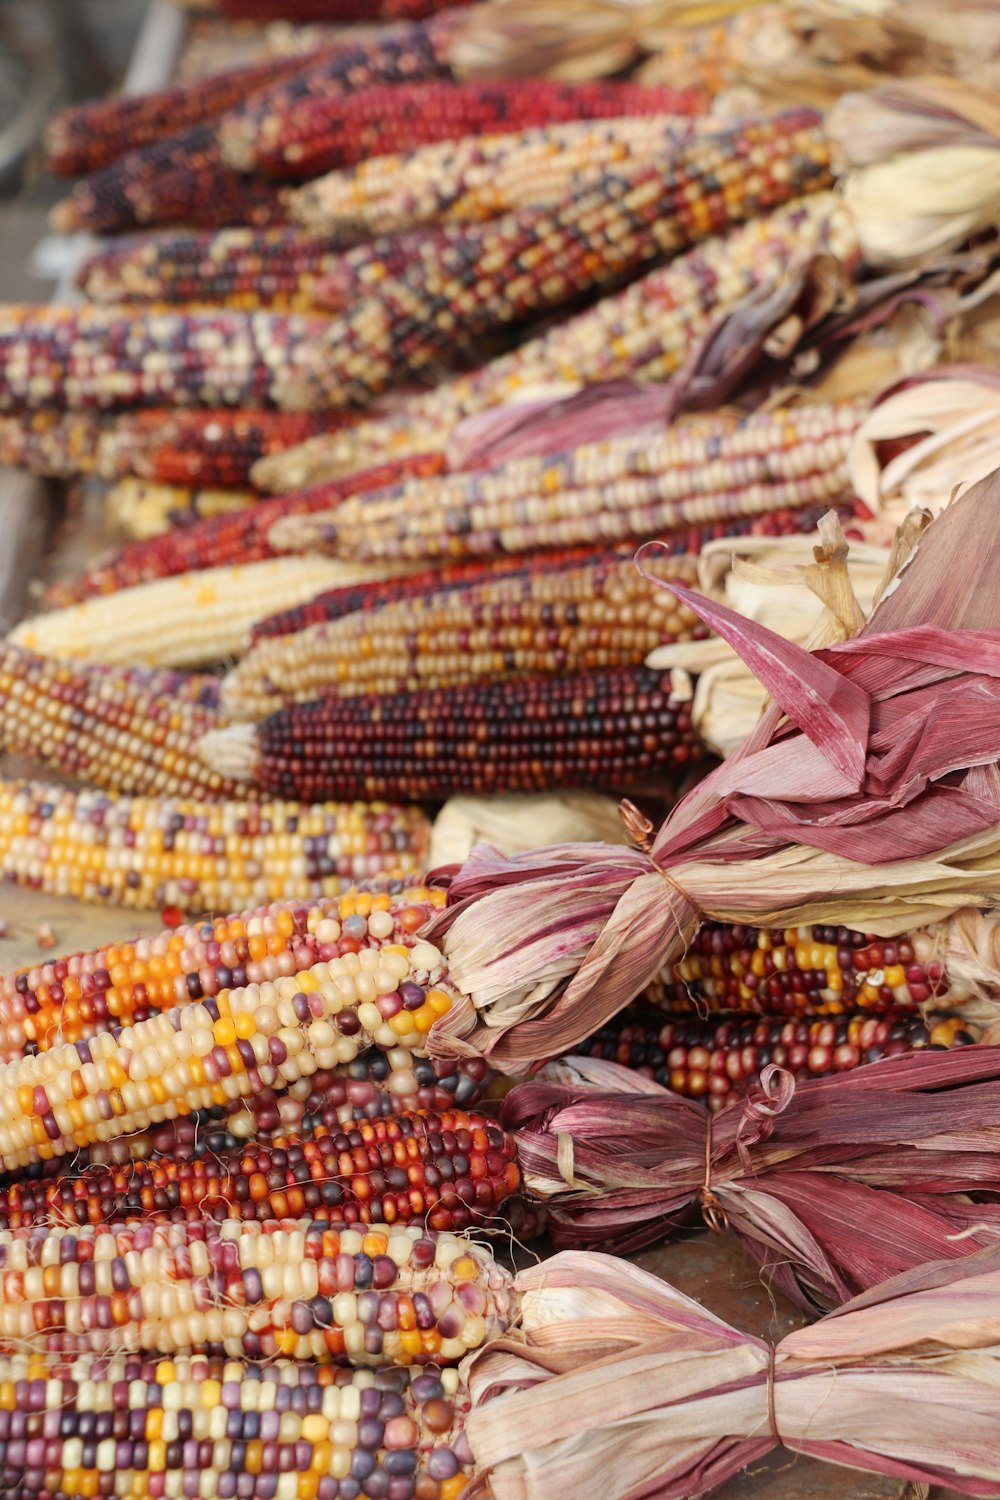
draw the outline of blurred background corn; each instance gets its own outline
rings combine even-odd
[[[169,484],[128,475],[108,486],[104,495],[103,520],[108,531],[126,541],[153,539],[176,528],[183,528],[204,520],[238,512],[255,505],[260,493],[254,489],[244,488]]]
[[[469,1406],[454,1369],[358,1370],[281,1359],[269,1364],[197,1356],[160,1359],[148,1356],[82,1357],[74,1362],[47,1362],[42,1356],[23,1354],[0,1360],[0,1468],[17,1474],[20,1500],[41,1500],[51,1494],[102,1496],[108,1476],[131,1494],[211,1495],[226,1500],[242,1495],[249,1475],[258,1495],[272,1482],[275,1495],[285,1494],[276,1481],[292,1478],[295,1495],[327,1500],[351,1482],[389,1496],[393,1480],[403,1475],[422,1500],[457,1500],[474,1473],[471,1454],[462,1431],[462,1416]],[[39,1414],[57,1415],[55,1433],[35,1437]],[[165,1435],[183,1431],[191,1436],[182,1441]]]
[[[630,436],[584,446],[550,458],[519,458],[494,471],[449,475],[340,503],[333,511],[282,519],[271,532],[273,545],[319,546],[340,556],[361,559],[453,560],[576,546],[599,537],[604,544],[657,537],[712,523],[842,501],[852,494],[847,459],[852,439],[867,411],[863,404],[849,402],[787,408],[738,419],[727,415],[675,426],[656,438]]]
[[[164,667],[184,667],[221,662],[241,653],[253,622],[263,614],[304,601],[325,588],[344,583],[365,582],[383,575],[377,569],[357,567],[318,557],[288,557],[202,571],[158,580],[28,619],[10,633],[12,642],[57,658]]]
[[[865,1012],[847,1013],[835,1019],[770,1020],[673,1018],[660,1011],[638,1007],[625,1012],[575,1049],[580,1055],[604,1058],[639,1071],[677,1093],[704,1100],[715,1111],[746,1091],[767,1065],[774,1064],[790,1071],[796,1079],[825,1076],[905,1052],[968,1045],[977,1039],[958,1016],[896,1012],[881,1016]]]
[[[625,668],[501,682],[491,681],[391,695],[359,696],[295,704],[272,714],[259,725],[236,725],[211,732],[200,743],[206,762],[224,774],[251,781],[270,795],[293,796],[307,801],[337,794],[437,801],[458,792],[543,791],[566,787],[626,787],[668,781],[703,759],[705,752],[692,728],[689,702],[673,696],[669,674]]]
[[[361,1366],[458,1363],[468,1352],[504,1332],[517,1314],[512,1274],[495,1263],[490,1249],[453,1234],[375,1223],[362,1235],[357,1229],[308,1222],[220,1223],[195,1223],[0,1231],[0,1350],[9,1353],[28,1346],[51,1357],[148,1352],[168,1355],[200,1352],[269,1361],[279,1356]]]
[[[859,263],[859,249],[850,213],[835,194],[817,193],[709,240],[640,280],[468,375],[454,379],[402,406],[397,414],[362,423],[349,433],[320,437],[256,465],[253,478],[263,489],[286,491],[324,482],[395,457],[443,450],[461,418],[516,399],[532,388],[554,382],[587,383],[627,376],[646,381],[665,380],[684,364],[693,347],[720,315],[754,290],[770,285],[786,274],[789,259],[825,251],[837,257],[849,271]]]
[[[311,344],[321,345],[329,319],[267,312],[244,313],[223,309],[154,313],[92,307],[15,305],[0,308],[0,409],[100,407],[105,410],[131,406],[170,405],[277,407],[297,409],[310,401],[309,387],[302,383],[301,368]]]
[[[439,452],[424,456],[416,454],[355,473],[329,486],[263,501],[228,514],[219,515],[127,545],[68,580],[52,585],[43,596],[47,607],[61,608],[142,584],[238,563],[246,565],[278,556],[267,537],[275,521],[302,511],[326,508],[352,493],[399,483],[405,476],[426,477],[444,470],[444,455]],[[260,616],[276,610],[273,600],[260,599]]]
[[[283,705],[326,697],[385,694],[455,686],[479,680],[497,682],[641,664],[656,644],[701,638],[707,633],[693,613],[639,573],[631,556],[599,555],[585,563],[483,581],[443,592],[432,591],[255,644],[225,681],[222,700],[227,718],[257,720]],[[694,586],[697,581],[695,560],[683,557],[651,562],[654,574]]]
[[[145,911],[174,907],[181,911],[232,910],[277,898],[304,899],[335,893],[357,881],[384,875],[413,875],[425,866],[431,825],[419,809],[376,804],[322,803],[309,807],[287,802],[114,797],[92,789],[74,790],[40,781],[0,781],[0,877],[43,893]]]
[[[116,793],[203,798],[207,801],[246,794],[248,789],[208,771],[193,749],[199,739],[219,722],[219,713],[166,691],[159,681],[147,686],[140,675],[134,680],[128,670],[97,671],[52,660],[7,642],[0,642],[0,742],[6,752],[17,752],[73,778]]]
[[[337,430],[352,423],[350,414],[296,413],[246,409],[192,409],[143,410],[117,415],[102,432],[98,461],[103,478],[128,475],[171,484],[229,487],[248,486],[252,466],[262,457],[280,452],[314,434]]]
[[[279,900],[266,905],[167,929],[152,937],[119,942],[75,955],[49,960],[0,978],[0,1062],[138,1022],[162,1010],[251,984],[274,983],[320,962],[386,946],[414,947],[419,930],[444,903],[444,893],[406,884],[398,892],[351,889],[340,895]]]
[[[684,115],[700,113],[705,93],[666,87],[648,88],[617,80],[567,83],[540,78],[531,80],[501,79],[454,84],[445,82],[402,84],[359,91],[347,96],[308,97],[284,116],[282,135],[261,145],[255,153],[253,168],[275,177],[315,177],[330,171],[436,142],[505,134],[554,123],[651,115]]]

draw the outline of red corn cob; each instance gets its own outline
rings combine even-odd
[[[375,88],[345,96],[308,97],[284,114],[281,136],[260,144],[252,166],[272,177],[314,177],[334,169],[431,143],[478,135],[494,135],[559,121],[700,113],[705,96],[693,91],[643,87],[628,82],[608,81],[568,84],[544,79],[481,81],[471,84],[431,83]]]
[[[324,699],[280,709],[257,726],[243,724],[216,731],[201,742],[204,758],[222,772],[243,776],[276,796],[321,801],[335,786],[338,796],[369,796],[438,801],[458,792],[544,791],[562,787],[644,785],[668,779],[704,758],[705,752],[691,726],[690,703],[673,697],[669,673],[624,668],[562,676],[482,683],[417,692]]]
[[[798,1079],[823,1076],[908,1051],[968,1045],[976,1040],[959,1017],[950,1015],[918,1016],[898,1011],[881,1017],[862,1012],[827,1020],[707,1020],[672,1017],[640,1005],[624,1013],[574,1049],[581,1055],[603,1058],[637,1070],[678,1093],[705,1099],[711,1109],[719,1109],[757,1080],[761,1070],[771,1062],[789,1070]]]
[[[46,605],[59,607],[136,584],[234,562],[262,561],[277,555],[267,539],[271,526],[283,517],[325,508],[350,495],[399,483],[407,476],[427,478],[444,470],[444,455],[435,453],[426,458],[417,454],[351,475],[348,479],[309,491],[265,501],[247,509],[201,521],[142,542],[131,543],[75,579],[54,586],[46,593]]]
[[[47,125],[44,140],[48,169],[57,175],[70,176],[95,171],[122,155],[212,119],[247,98],[252,93],[303,67],[300,56],[276,56],[251,65],[210,75],[157,92],[113,97],[68,107],[58,112]]]
[[[420,1113],[358,1123],[345,1130],[275,1136],[265,1145],[195,1159],[129,1163],[122,1167],[90,1167],[77,1177],[14,1181],[0,1196],[0,1227],[14,1229],[35,1224],[119,1224],[138,1218],[181,1222],[202,1219],[309,1219],[315,1222],[426,1224],[433,1229],[461,1230],[492,1215],[521,1185],[512,1138],[485,1116],[458,1110]]]
[[[99,457],[100,472],[106,479],[132,475],[162,483],[219,486],[237,488],[249,484],[251,467],[260,457],[281,452],[312,434],[342,430],[357,420],[351,414],[299,413],[224,408],[183,410],[148,410],[119,416],[103,433]]]

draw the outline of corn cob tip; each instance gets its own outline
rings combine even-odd
[[[51,230],[56,233],[74,233],[83,229],[84,225],[79,212],[79,208],[73,197],[69,196],[55,204],[49,212],[48,220]]]
[[[217,771],[223,765],[239,765],[245,768],[245,780],[252,782],[258,758],[258,741],[256,724],[244,723],[209,731],[198,740],[195,748],[200,759],[211,770]]]

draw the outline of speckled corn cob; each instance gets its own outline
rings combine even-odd
[[[679,149],[670,167],[627,164],[602,174],[598,185],[547,210],[528,210],[469,227],[460,255],[453,244],[441,255],[431,241],[422,241],[413,271],[382,283],[376,294],[332,323],[325,340],[301,356],[300,371],[304,377],[311,357],[311,394],[295,394],[296,405],[313,407],[367,404],[392,382],[453,356],[456,344],[635,273],[647,262],[678,250],[732,221],[784,200],[793,192],[821,188],[829,183],[826,146],[811,114],[803,112],[745,126],[738,133]],[[702,182],[720,172],[741,148],[755,166],[737,189],[702,194]]]
[[[290,218],[313,232],[387,234],[444,221],[475,222],[534,208],[556,208],[603,186],[614,173],[633,174],[644,167],[658,169],[661,201],[665,208],[674,198],[679,212],[709,218],[707,204],[698,200],[702,177],[727,178],[727,163],[734,169],[725,187],[726,205],[717,191],[715,211],[741,217],[735,150],[741,135],[691,117],[655,116],[565,123],[500,135],[472,136],[425,146],[416,150],[368,160],[355,167],[330,173],[288,194]],[[814,115],[800,114],[794,124],[800,148],[814,156],[817,178],[828,156]],[[782,131],[769,121],[770,133],[759,127],[749,139],[757,188],[763,187],[765,160]]]
[[[291,557],[187,574],[142,585],[34,617],[19,625],[10,636],[12,642],[57,658],[170,667],[209,665],[240,654],[255,619],[277,607],[290,607],[335,584],[370,580],[382,575],[368,568],[363,573],[320,557]]]
[[[317,433],[335,431],[352,424],[353,418],[347,414],[301,413],[222,409],[158,410],[141,411],[118,415],[102,434],[98,465],[103,478],[115,478],[126,475],[167,484],[231,487],[247,486],[252,465],[266,455],[279,453]]]
[[[672,696],[669,674],[626,668],[618,670],[475,684],[385,696],[361,696],[290,705],[257,725],[237,725],[211,733],[200,743],[207,762],[221,771],[249,779],[272,795],[323,798],[336,786],[339,795],[376,795],[439,801],[457,792],[542,791],[565,787],[623,787],[668,779],[702,759],[705,753],[691,727],[690,704]]]
[[[796,407],[737,420],[723,415],[712,423],[680,424],[655,439],[628,437],[585,446],[552,457],[515,460],[495,471],[444,476],[342,503],[335,510],[282,519],[271,533],[274,546],[317,547],[354,559],[456,560],[575,546],[598,537],[606,544],[657,537],[718,521],[837,502],[851,493],[847,458],[852,438],[866,412],[860,402]]]
[[[310,402],[309,388],[302,383],[301,366],[312,361],[311,346],[321,347],[329,319],[266,312],[246,313],[223,310],[145,313],[89,307],[20,305],[0,308],[0,408],[103,408],[158,405],[281,407],[294,409]]]
[[[222,700],[227,718],[257,721],[282,706],[321,698],[400,693],[409,690],[453,687],[482,680],[492,683],[640,664],[658,644],[704,637],[707,633],[692,612],[640,574],[631,556],[599,555],[585,563],[492,580],[391,603],[254,645],[225,681]],[[655,559],[650,564],[655,575],[696,585],[696,564],[689,558]]]
[[[948,977],[938,956],[938,945],[932,930],[921,928],[898,939],[886,939],[840,927],[809,927],[772,929],[708,923],[701,928],[668,981],[660,981],[648,996],[671,1011],[694,1010],[704,1015],[724,1011],[756,1013],[765,1016],[836,1016],[857,1010],[885,1014],[902,1009],[916,1009],[930,1002],[954,1006],[971,997],[971,992]]]
[[[259,497],[259,492],[253,489],[202,487],[162,483],[130,476],[109,485],[104,496],[104,519],[107,529],[125,542],[147,541],[174,530],[193,525],[200,521],[243,511],[253,506]]]
[[[602,81],[573,84],[538,78],[479,81],[473,84],[422,83],[361,90],[349,96],[309,97],[285,115],[282,135],[256,151],[254,168],[271,176],[317,177],[322,173],[396,153],[411,151],[430,143],[505,134],[546,125],[592,119],[698,114],[706,101],[704,94],[668,88],[646,89],[627,82]]]
[[[395,893],[351,890],[339,896],[279,902],[166,930],[158,934],[40,963],[0,978],[0,1062],[18,1058],[24,1049],[36,1051],[143,1021],[160,1011],[250,985],[273,984],[320,963],[363,950],[379,951],[387,944],[410,949],[418,940],[414,935],[444,903],[444,894],[415,884]]]
[[[212,74],[165,90],[135,95],[118,95],[69,107],[58,112],[47,125],[44,141],[48,168],[58,175],[70,176],[95,171],[124,154],[211,120],[255,92],[303,66],[302,60],[294,56],[274,56],[256,64]]]
[[[39,891],[98,903],[145,910],[174,906],[183,911],[230,910],[278,898],[302,900],[335,893],[354,882],[380,875],[412,875],[424,866],[429,843],[429,823],[418,809],[337,802],[306,807],[290,802],[244,801],[212,802],[155,798],[115,798],[97,791],[77,791],[42,782],[0,781],[0,877]]]
[[[148,689],[124,670],[112,672],[69,666],[2,641],[0,645],[0,740],[6,752],[19,752],[70,777],[113,792],[202,798],[209,801],[247,793],[248,789],[208,771],[191,747],[210,729],[219,725],[219,713],[165,693],[158,682]]]
[[[455,424],[467,415],[516,399],[527,389],[553,381],[594,382],[625,376],[651,381],[666,379],[678,369],[714,321],[750,293],[783,275],[790,257],[824,251],[834,254],[850,270],[859,263],[859,249],[850,213],[834,194],[819,194],[759,218],[693,250],[584,312],[470,375],[455,379],[400,409],[397,415],[363,423],[350,433],[319,438],[255,466],[253,478],[264,489],[286,491],[341,477],[376,461],[445,449]]]
[[[46,606],[60,608],[145,583],[235,563],[248,564],[276,557],[267,536],[275,521],[289,515],[324,508],[349,495],[398,483],[406,476],[426,477],[444,470],[444,456],[439,451],[426,457],[416,454],[353,474],[334,485],[259,503],[231,514],[216,516],[123,548],[71,580],[52,586],[45,595]]]
[[[575,1049],[580,1055],[604,1058],[638,1070],[679,1094],[705,1099],[711,1109],[719,1109],[754,1083],[765,1066],[772,1063],[790,1071],[797,1079],[824,1076],[909,1051],[969,1045],[977,1039],[959,1017],[898,1012],[879,1017],[866,1012],[846,1014],[837,1020],[765,1020],[672,1018],[640,1006],[621,1015]]]
[[[211,1496],[218,1500],[240,1500],[246,1496],[338,1500],[350,1494],[402,1495],[423,1500],[457,1500],[473,1475],[472,1458],[461,1427],[468,1405],[455,1370],[355,1370],[281,1359],[269,1365],[196,1356],[171,1360],[134,1356],[52,1363],[34,1354],[0,1360],[0,1469],[14,1475],[18,1500],[48,1500],[52,1496]]]
[[[511,1274],[495,1263],[490,1249],[453,1234],[375,1224],[366,1231],[305,1221],[261,1223],[196,1223],[0,1231],[0,1352],[9,1353],[28,1344],[51,1357],[148,1352],[169,1355],[198,1352],[269,1361],[280,1356],[358,1366],[452,1364],[510,1326],[517,1306]]]
[[[110,419],[98,412],[86,411],[67,413],[56,410],[21,411],[0,417],[0,463],[46,477],[67,478],[96,472],[101,442]],[[302,442],[311,434],[303,434]]]

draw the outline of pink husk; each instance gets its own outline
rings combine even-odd
[[[989,909],[1000,900],[1000,715],[996,711],[1000,657],[1000,473],[971,488],[923,532],[907,564],[856,638],[811,654],[713,601],[669,582],[665,586],[722,635],[752,667],[774,700],[745,744],[674,807],[647,854],[588,845],[538,851],[509,862],[492,851],[475,855],[451,883],[448,909],[432,923],[431,936],[442,934],[452,977],[471,1003],[463,1027],[465,1042],[511,1073],[571,1049],[640,992],[662,967],[679,959],[702,918],[784,927],[819,920],[892,935],[971,905]],[[947,711],[959,693],[961,721]]]
[[[465,1428],[479,1471],[475,1493],[510,1500],[686,1500],[707,1492],[778,1445],[837,1464],[985,1497],[1000,1495],[1000,1252],[990,1249],[961,1260],[932,1264],[890,1280],[817,1323],[781,1339],[773,1356],[773,1420],[768,1408],[770,1350],[763,1340],[742,1336],[656,1277],[605,1255],[567,1251],[519,1275],[522,1327],[471,1357],[462,1368],[474,1403]]]

